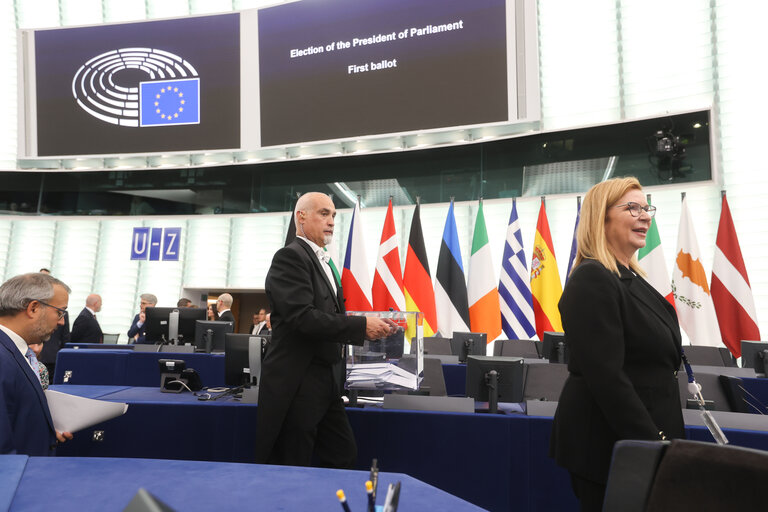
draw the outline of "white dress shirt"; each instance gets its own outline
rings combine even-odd
[[[313,251],[320,262],[323,269],[329,281],[333,285],[332,288],[335,294],[338,294],[336,280],[329,264],[330,256],[328,252],[310,240],[302,236],[296,236],[308,244]]]

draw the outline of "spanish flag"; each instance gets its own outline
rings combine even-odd
[[[433,285],[428,262],[420,219],[420,206],[417,201],[411,225],[403,277],[405,293],[406,307],[407,311],[420,311],[424,314],[423,329],[423,336],[427,337],[434,336],[437,331],[437,317]],[[408,332],[408,340],[416,334]]]
[[[562,288],[553,245],[546,213],[544,199],[542,198],[532,254],[531,269],[531,288],[533,299],[533,306],[536,323],[536,329],[539,339],[543,339],[543,333],[546,331],[563,332],[560,315],[558,308],[558,303],[562,293]]]

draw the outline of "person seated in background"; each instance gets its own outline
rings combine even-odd
[[[140,311],[134,318],[131,326],[128,331],[129,343],[142,344],[146,343],[146,329],[143,327],[146,319],[145,312],[146,307],[156,307],[158,300],[154,294],[145,293],[140,295]]]
[[[66,284],[50,276],[37,272],[13,277],[0,286],[0,454],[20,454],[32,456],[45,456],[54,455],[56,441],[62,442],[73,437],[70,432],[56,432],[40,381],[36,356],[30,346],[45,342],[58,325],[62,325],[68,302],[70,290]]]
[[[265,316],[265,323],[264,327],[260,330],[259,334],[264,335],[271,335],[272,331],[271,318],[271,313],[266,313]]]
[[[102,330],[96,317],[96,313],[100,312],[102,305],[102,298],[97,294],[90,294],[86,299],[86,305],[80,313],[73,323],[70,337],[70,341],[74,343],[103,343]]]
[[[267,313],[265,308],[261,308],[258,312],[253,315],[253,323],[251,327],[250,333],[254,335],[263,334],[267,334],[266,319]]]
[[[189,298],[180,298],[177,302],[177,307],[180,308],[192,308],[196,307]]]
[[[216,305],[218,313],[218,320],[221,321],[235,322],[234,316],[230,310],[233,302],[233,298],[229,293],[224,293],[218,297]]]
[[[207,309],[207,320],[210,321],[214,321],[216,320],[216,316],[212,304],[208,304]]]

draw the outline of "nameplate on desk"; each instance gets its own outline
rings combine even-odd
[[[557,408],[558,402],[554,401],[538,400],[526,400],[526,416],[553,417]]]
[[[474,399],[467,397],[427,396],[419,395],[386,394],[383,401],[383,409],[413,410],[449,412],[461,412],[474,413]]]

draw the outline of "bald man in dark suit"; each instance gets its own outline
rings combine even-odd
[[[379,318],[345,315],[343,292],[329,265],[324,246],[331,242],[336,208],[328,195],[316,193],[302,195],[296,206],[295,216],[297,238],[275,254],[266,279],[266,292],[271,305],[272,342],[262,364],[257,419],[257,462],[303,466],[314,464],[325,467],[350,468],[356,463],[357,448],[341,397],[345,375],[342,353],[343,344],[362,345],[365,339],[377,339],[390,334],[392,327]]]
[[[90,294],[86,300],[86,306],[80,313],[73,323],[70,339],[71,342],[88,343],[103,343],[102,330],[96,318],[96,314],[101,310],[102,300],[100,296],[96,294]]]

